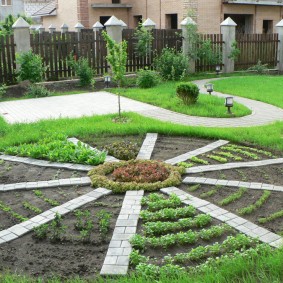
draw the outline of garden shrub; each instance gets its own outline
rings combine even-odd
[[[177,85],[176,92],[178,97],[182,100],[185,105],[188,105],[196,103],[198,99],[199,95],[199,89],[196,84],[190,83],[181,83]]]
[[[46,97],[51,95],[51,93],[46,87],[34,84],[31,84],[28,88],[26,94],[25,92],[25,96],[31,98],[35,98]]]
[[[135,159],[139,151],[139,148],[137,144],[132,142],[123,141],[121,142],[115,142],[109,145],[104,146],[104,150],[108,152],[108,154],[113,156],[118,159],[123,160],[128,160]]]
[[[90,67],[87,59],[82,57],[76,61],[71,57],[71,59],[69,59],[69,65],[73,67],[77,76],[79,77],[80,82],[80,86],[92,86],[92,88],[95,84],[94,75],[94,70]]]
[[[33,83],[43,81],[46,69],[47,68],[43,66],[43,62],[42,59],[39,55],[35,54],[30,50],[31,51],[20,53],[21,54],[16,54],[16,59],[17,63],[21,66],[18,72],[18,80],[21,81],[28,80]]]
[[[268,64],[262,64],[261,60],[258,60],[257,64],[247,69],[250,71],[253,71],[258,73],[259,74],[264,74],[268,73]]]
[[[3,85],[0,85],[0,99],[2,99],[6,93],[7,89],[7,86],[5,84],[1,84]]]
[[[162,51],[161,55],[154,60],[154,64],[156,68],[156,69],[160,74],[163,79],[170,80],[179,80],[188,72],[189,66],[189,60],[187,56],[186,56],[181,52],[179,52],[172,48],[164,48]]]
[[[155,71],[150,70],[146,69],[145,70],[141,69],[137,72],[137,86],[141,88],[149,88],[153,87],[159,83],[160,79],[160,78],[157,72]]]

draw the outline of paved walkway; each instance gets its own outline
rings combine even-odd
[[[8,123],[14,123],[35,122],[42,119],[69,117],[75,118],[77,117],[108,114],[117,112],[117,96],[103,91],[99,92],[64,96],[52,97],[4,102],[0,103],[0,115],[4,117]],[[147,104],[122,97],[121,99],[122,111],[133,112],[149,117],[173,123],[191,126],[220,127],[244,127],[262,125],[268,124],[278,120],[283,121],[283,109],[261,102],[234,96],[234,100],[246,106],[252,110],[252,114],[244,117],[236,118],[211,118],[190,116],[177,113]],[[202,93],[207,93],[204,85],[213,79],[196,81],[194,82],[199,86]],[[224,97],[229,95],[213,92],[213,95]]]

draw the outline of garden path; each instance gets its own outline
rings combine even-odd
[[[0,115],[3,116],[8,123],[29,123],[38,121],[44,119],[55,119],[67,117],[73,118],[85,116],[100,115],[108,114],[117,112],[117,96],[108,92],[102,91],[98,92],[63,96],[51,97],[23,100],[4,102],[0,103]],[[261,102],[245,98],[234,96],[234,100],[246,106],[252,110],[252,114],[244,117],[236,118],[213,118],[190,116],[174,112],[124,97],[121,98],[122,111],[129,112],[134,112],[142,115],[160,120],[188,126],[221,127],[244,127],[257,126],[269,124],[279,120],[283,121],[283,109]],[[194,82],[199,86],[201,93],[206,93],[205,84],[209,81],[213,81],[213,79],[201,80]],[[223,94],[213,91],[213,95],[224,97],[232,95]]]

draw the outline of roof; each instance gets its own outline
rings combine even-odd
[[[33,18],[35,16],[49,16],[56,15],[56,5],[55,1],[51,1],[43,7],[39,9],[39,10],[32,14]]]

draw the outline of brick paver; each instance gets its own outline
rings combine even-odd
[[[241,187],[250,189],[261,190],[266,190],[283,192],[283,186],[278,186],[270,184],[251,182],[245,182],[233,180],[224,180],[208,178],[198,177],[186,177],[183,181],[183,183],[188,184],[198,184],[215,185],[219,185],[233,187]]]
[[[204,213],[208,214],[214,218],[226,223],[240,232],[254,238],[257,238],[261,241],[268,244],[273,247],[278,248],[283,245],[283,238],[280,236],[245,219],[234,214],[211,203],[193,196],[175,187],[165,188],[160,191],[169,195],[174,194],[178,195],[184,204],[191,205],[198,209],[200,211]]]
[[[129,264],[129,257],[132,250],[129,240],[136,232],[140,212],[141,208],[141,200],[145,191],[127,191],[125,196],[121,210],[117,220],[114,232],[100,273],[102,275],[126,275],[128,270]]]
[[[237,162],[221,164],[199,166],[193,167],[186,169],[186,173],[197,173],[215,171],[225,170],[239,168],[246,168],[262,166],[279,164],[283,164],[283,158],[278,158],[276,159],[269,159],[257,161],[243,162]]]
[[[78,118],[76,117],[108,114],[113,113],[117,113],[117,96],[106,92],[97,92],[74,95],[42,98],[4,102],[0,102],[0,115],[4,117],[7,122],[14,123],[35,122],[44,119],[67,117]],[[218,118],[198,117],[181,114],[127,98],[121,97],[121,101],[122,111],[133,112],[149,117],[164,121],[190,126],[221,127],[245,127],[269,124],[279,120],[283,120],[283,109],[261,102],[234,96],[234,100],[252,109],[252,115],[238,118]],[[207,93],[204,86],[208,81],[212,81],[212,79],[194,82],[199,86],[202,93]],[[229,95],[213,92],[213,95],[224,97]]]
[[[89,193],[88,193],[77,198],[71,200],[59,206],[55,207],[40,214],[26,221],[19,224],[13,226],[8,229],[0,231],[0,244],[8,242],[13,240],[29,232],[34,228],[51,221],[55,218],[56,213],[63,215],[68,213],[88,203],[96,200],[103,196],[113,193],[111,191],[104,188],[98,188]]]
[[[167,163],[174,165],[180,162],[182,162],[187,160],[190,158],[209,152],[229,143],[229,141],[221,140],[214,142],[209,144],[205,146],[192,151],[186,153],[165,161]]]
[[[149,160],[151,157],[155,144],[157,140],[158,134],[154,133],[148,133],[144,141],[136,159],[141,160],[141,159],[145,160]]]

